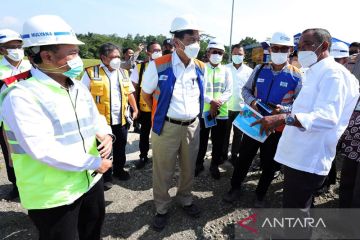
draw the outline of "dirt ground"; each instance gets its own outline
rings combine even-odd
[[[249,210],[253,207],[254,193],[259,176],[259,172],[250,172],[242,188],[242,195],[239,201],[233,204],[223,203],[222,196],[229,190],[232,171],[232,165],[227,162],[221,166],[221,180],[212,179],[208,170],[210,159],[205,160],[205,170],[195,180],[193,192],[195,196],[195,202],[202,210],[201,218],[191,219],[185,214],[175,200],[169,214],[168,224],[162,232],[155,232],[150,227],[155,210],[152,199],[152,168],[150,162],[143,170],[135,170],[134,161],[138,159],[139,153],[138,149],[139,135],[130,131],[128,138],[127,153],[127,168],[131,175],[131,179],[126,182],[115,181],[114,187],[105,193],[106,205],[106,215],[102,235],[103,239],[188,239],[234,239],[234,224],[239,220],[249,215]],[[0,166],[0,239],[19,239],[23,240],[38,239],[36,230],[19,201],[11,202],[3,199],[7,192],[11,190],[11,186],[7,179],[4,162],[1,158]],[[283,176],[281,174],[273,183],[270,188],[266,200],[266,207],[280,208],[281,206]],[[338,184],[331,187],[330,192],[316,199],[315,206],[320,207],[336,207],[338,203]],[[170,193],[173,197],[176,192],[176,183],[179,175],[176,173]],[[209,150],[206,158],[211,158]],[[211,150],[211,143],[207,149]]]

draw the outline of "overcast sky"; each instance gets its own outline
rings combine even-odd
[[[230,31],[232,0],[1,0],[0,28],[9,28],[21,32],[23,22],[30,17],[39,14],[53,14],[61,16],[73,27],[76,33],[84,33],[91,32],[105,34],[116,34],[123,37],[128,34],[155,35],[162,34],[170,37],[169,30],[172,19],[179,15],[190,13],[196,16],[205,33],[218,37],[228,46],[230,39]],[[360,41],[359,18],[360,0],[303,0],[299,1],[283,0],[234,0],[234,14],[232,43],[236,43],[247,36],[263,41],[277,31],[284,31],[294,35],[308,28],[319,27],[328,29],[332,36],[347,42]]]

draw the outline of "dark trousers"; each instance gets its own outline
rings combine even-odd
[[[360,208],[360,163],[353,159],[344,158],[343,163],[341,174],[339,192],[339,208]]]
[[[274,160],[274,158],[279,140],[281,136],[281,132],[275,132],[268,137],[264,143],[259,142],[251,138],[244,134],[240,145],[239,156],[236,160],[234,164],[233,177],[232,175],[231,184],[232,188],[239,189],[248,172],[252,162],[259,148],[260,148],[260,154],[262,173],[257,186],[256,193],[258,200],[262,200],[265,196],[269,186],[274,177],[274,173],[279,170],[281,165]]]
[[[310,217],[310,209],[313,203],[314,194],[323,184],[327,176],[324,176],[305,172],[288,167],[284,165],[284,174],[283,197],[283,208],[292,208],[296,209],[297,216],[295,217],[306,218]],[[297,228],[285,228],[285,233],[287,237],[294,239],[293,236],[295,235],[304,239],[310,239],[313,230],[309,227],[302,228],[301,226]]]
[[[149,136],[151,129],[151,123],[152,125],[151,118],[151,112],[146,112],[140,111],[140,117],[139,121],[141,125],[140,136],[139,146],[140,152],[140,158],[144,158],[147,157],[149,149]]]
[[[228,122],[227,120],[227,125],[226,129],[222,156],[223,160],[226,160],[228,157],[228,153],[229,141],[232,127],[234,132],[233,136],[233,139],[231,149],[231,157],[235,160],[238,155],[241,141],[242,137],[243,134],[241,130],[236,127],[233,127],[233,123],[234,119],[238,116],[239,112],[240,111],[228,111],[229,117]]]
[[[14,186],[15,188],[16,186],[16,179],[15,175],[14,168],[10,166],[9,152],[8,151],[5,138],[4,137],[5,132],[4,134],[3,124],[1,124],[0,142],[1,147],[5,162],[8,179]]]
[[[114,143],[113,144],[113,167],[108,170],[104,175],[104,182],[111,182],[112,180],[112,175],[116,176],[120,174],[123,170],[126,160],[126,150],[125,152],[127,142],[127,138],[128,130],[126,126],[127,125],[121,126],[120,124],[118,125],[112,125],[111,127],[113,135],[115,135],[116,139]]]
[[[210,131],[211,130],[212,152],[212,157],[211,166],[217,166],[221,164],[221,157],[223,146],[225,135],[225,134],[227,119],[223,120],[219,119],[216,119],[217,123],[217,125],[210,128],[205,128],[204,118],[200,118],[200,145],[196,163],[197,166],[202,166],[204,162],[204,158],[207,150]]]
[[[40,240],[75,240],[78,232],[79,240],[96,240],[100,239],[101,231],[105,215],[105,205],[103,185],[102,179],[97,183],[86,193],[70,205],[66,205],[48,209],[31,210],[27,211],[29,216],[39,231]]]

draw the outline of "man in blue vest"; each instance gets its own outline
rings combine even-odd
[[[166,226],[167,216],[171,201],[169,192],[175,171],[176,162],[179,158],[180,173],[178,190],[176,195],[184,211],[192,217],[198,217],[200,213],[199,209],[193,202],[191,191],[193,183],[196,158],[199,147],[199,138],[200,126],[198,117],[201,113],[203,105],[203,84],[204,64],[195,59],[200,49],[199,27],[192,16],[181,16],[174,19],[171,25],[171,33],[175,35],[173,39],[176,50],[172,53],[161,57],[149,63],[148,67],[144,74],[142,93],[147,104],[152,107],[152,131],[151,136],[153,155],[153,191],[156,213],[153,223],[154,229],[160,231]]]
[[[301,74],[298,68],[288,63],[288,58],[294,45],[292,36],[281,32],[277,32],[273,34],[270,44],[271,63],[256,66],[252,74],[242,90],[244,102],[263,115],[269,115],[266,111],[258,106],[258,102],[274,107],[271,114],[287,113],[291,111],[292,104],[301,89]],[[248,171],[253,159],[260,147],[260,154],[262,173],[256,191],[255,207],[263,207],[265,203],[264,199],[269,186],[274,177],[275,172],[280,169],[280,164],[274,161],[274,157],[279,140],[284,126],[280,126],[269,136],[264,143],[259,142],[246,135],[243,136],[240,146],[239,153],[239,159],[235,160],[233,175],[231,181],[231,190],[224,196],[223,200],[227,202],[233,202],[239,198],[242,183],[246,177]]]

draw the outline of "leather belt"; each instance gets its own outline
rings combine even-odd
[[[183,120],[185,121],[177,120],[173,119],[166,116],[165,119],[165,121],[169,121],[168,122],[183,126],[187,126],[193,123],[196,119],[196,118],[189,120]]]

